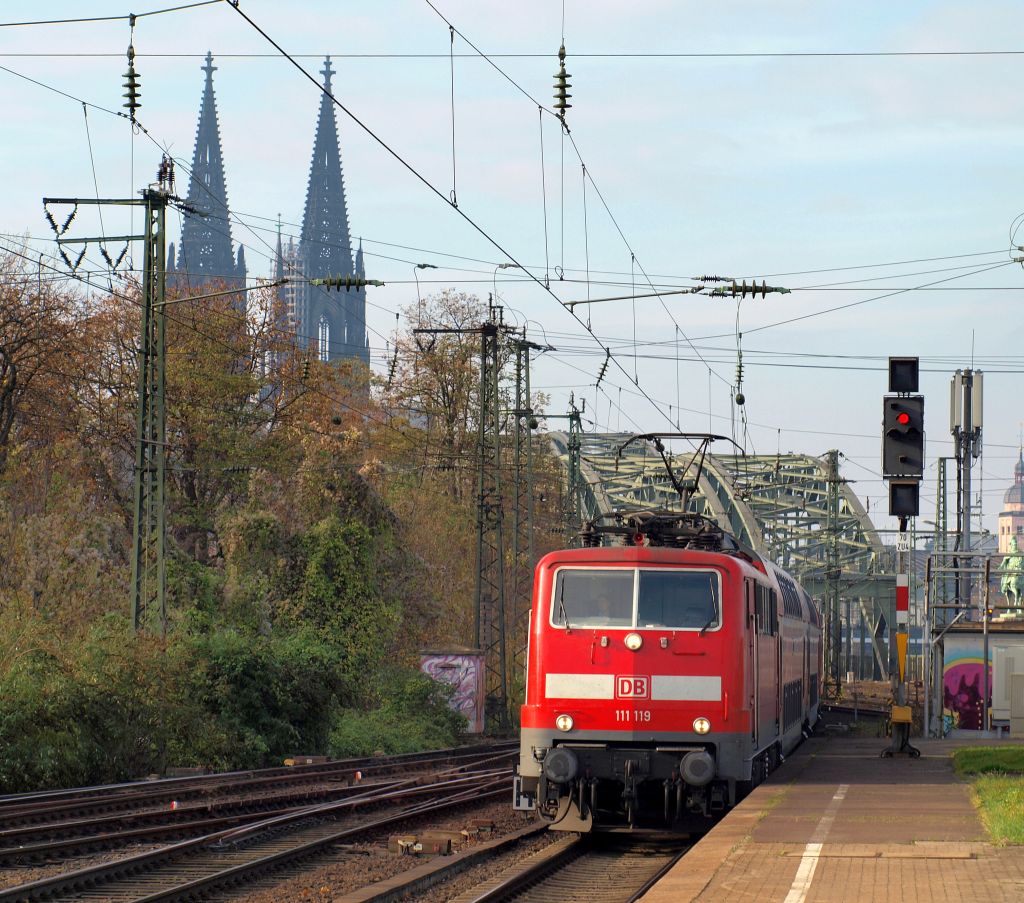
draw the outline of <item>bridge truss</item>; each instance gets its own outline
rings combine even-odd
[[[716,521],[752,550],[786,568],[819,601],[826,623],[826,688],[836,694],[853,660],[861,676],[887,678],[891,660],[883,639],[886,626],[894,622],[894,578],[887,554],[869,517],[849,484],[839,476],[838,451],[831,451],[820,457],[800,454],[754,455],[707,455],[691,508]],[[569,476],[568,493],[583,520],[621,508],[656,507],[677,511],[680,504],[658,452],[650,442],[636,442],[619,451],[631,434],[555,433],[548,435]],[[677,455],[673,464],[681,470],[690,458]]]

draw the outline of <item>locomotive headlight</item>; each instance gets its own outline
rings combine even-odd
[[[643,639],[641,635],[632,631],[624,637],[624,643],[627,649],[631,651],[637,651],[643,646]]]
[[[558,730],[565,732],[572,730],[574,723],[573,718],[568,714],[559,714],[555,720],[555,725]]]
[[[711,724],[708,718],[704,717],[699,717],[693,720],[693,728],[696,733],[703,735],[708,733],[711,728]]]

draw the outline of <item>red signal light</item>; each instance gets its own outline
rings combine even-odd
[[[906,412],[900,412],[897,416],[896,420],[900,425],[905,426],[909,424],[911,420],[910,415]]]

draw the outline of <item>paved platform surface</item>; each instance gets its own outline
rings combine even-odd
[[[958,746],[979,744],[962,741],[911,741],[923,752],[920,759],[878,757],[889,740],[830,737],[809,739],[784,764],[705,837],[643,899],[643,903],[743,903],[955,903],[959,901],[1024,902],[1024,847],[993,846],[973,805],[969,785],[954,774],[950,754]]]

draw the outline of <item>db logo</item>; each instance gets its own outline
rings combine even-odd
[[[616,676],[616,698],[646,699],[649,695],[650,678],[646,676],[639,677],[635,676]]]

